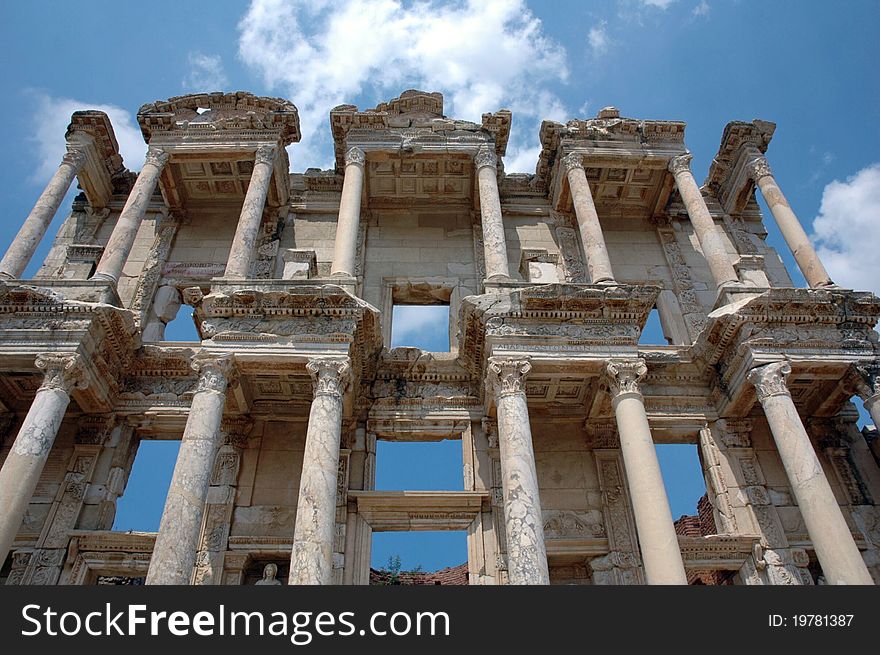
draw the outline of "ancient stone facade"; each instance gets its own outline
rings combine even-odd
[[[544,123],[535,174],[505,174],[503,163],[512,115],[501,109],[476,123],[445,117],[441,94],[410,91],[369,111],[345,104],[330,111],[336,167],[291,174],[286,147],[300,139],[297,110],[289,101],[241,93],[189,95],[143,106],[137,114],[148,152],[139,175],[125,170],[108,116],[96,111],[76,112],[66,133],[68,152],[0,264],[0,575],[6,584],[183,584],[368,584],[373,531],[466,529],[468,584],[619,584],[699,582],[749,584],[873,583],[880,579],[880,487],[875,430],[858,431],[855,395],[878,422],[880,410],[879,298],[832,284],[764,158],[775,126],[763,121],[729,123],[704,185],[693,178],[683,122],[630,119],[607,107],[596,118]],[[375,491],[376,440],[460,440],[464,491]],[[111,531],[139,444],[148,439],[182,440],[158,534]],[[690,442],[699,448],[707,490],[699,523],[673,522],[653,444]],[[392,308],[396,303],[450,305],[450,353],[390,347]],[[810,287],[797,289],[766,236],[755,192],[763,194]],[[75,177],[81,190],[34,279],[20,279]],[[164,330],[183,304],[193,306],[200,342],[164,342]],[[639,345],[651,310],[657,309],[668,344]]]

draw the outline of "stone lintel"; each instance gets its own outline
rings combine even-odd
[[[489,511],[491,507],[491,495],[489,491],[353,491],[348,492],[350,498],[356,501],[358,514],[369,523],[374,531],[425,530],[467,530],[481,512]]]

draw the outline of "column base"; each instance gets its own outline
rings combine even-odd
[[[118,279],[110,274],[97,272],[88,280],[92,281],[109,283],[115,287],[116,287],[118,283]]]
[[[721,285],[718,289],[718,292],[712,310],[714,312],[724,307],[734,304],[746,302],[770,290],[770,287],[762,287],[746,285],[741,282],[729,282]]]

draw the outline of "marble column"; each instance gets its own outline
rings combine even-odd
[[[486,276],[487,280],[500,280],[509,279],[509,266],[502,212],[497,180],[497,158],[494,152],[486,147],[482,147],[474,158],[478,181]]]
[[[14,279],[20,277],[29,263],[46,232],[72,182],[86,161],[86,154],[68,145],[68,150],[63,157],[60,165],[48,183],[0,262],[0,278]]]
[[[314,381],[314,396],[309,415],[302,471],[299,488],[289,580],[290,585],[327,585],[332,583],[332,559],[336,514],[336,497],[344,392],[349,380],[350,363],[348,358],[327,358],[313,358],[306,366]]]
[[[248,277],[253,260],[264,209],[273,173],[277,150],[275,146],[260,146],[256,151],[253,169],[226,265],[224,277],[228,278],[243,279]]]
[[[536,467],[525,388],[526,376],[531,369],[530,360],[490,357],[488,367],[488,377],[495,394],[506,534],[509,582],[515,585],[549,585],[549,574],[543,528],[543,523]]]
[[[60,427],[70,400],[72,389],[85,387],[83,363],[81,356],[72,353],[56,354],[38,354],[35,364],[45,375],[0,472],[0,562],[5,561],[31,499]]]
[[[647,374],[647,367],[642,359],[609,362],[605,370],[617,423],[621,450],[630,493],[647,584],[687,584],[687,579],[670,508],[644,404],[644,399],[639,388],[639,381]]]
[[[147,585],[190,585],[199,547],[199,539],[211,473],[219,446],[221,424],[230,376],[233,372],[233,356],[198,353],[193,357],[192,366],[199,374],[198,383],[194,393],[151,559],[146,580]]]
[[[356,268],[356,257],[365,167],[365,154],[363,150],[357,147],[352,147],[345,153],[345,166],[343,186],[341,195],[334,247],[334,254],[330,275],[348,277],[354,277]]]
[[[792,210],[775,179],[765,156],[755,150],[754,157],[747,167],[747,172],[759,188],[776,221],[781,232],[808,284],[812,288],[828,286],[833,284],[831,279],[797,217]]]
[[[739,279],[728,254],[720,231],[711,215],[690,169],[692,155],[684,154],[672,158],[668,165],[668,170],[673,173],[676,185],[684,204],[716,286],[720,289],[727,284],[738,283]]]
[[[822,569],[829,584],[874,584],[856,545],[793,401],[785,380],[791,371],[790,363],[784,361],[769,364],[753,369],[747,378],[755,387],[757,397],[762,406],[799,509]]]
[[[571,195],[590,278],[591,284],[615,284],[614,277],[601,226],[588,181],[585,174],[582,154],[570,153],[562,159],[562,165],[566,172]]]
[[[143,166],[131,190],[103,252],[101,259],[92,278],[111,282],[115,285],[119,280],[154,192],[162,170],[168,161],[170,156],[162,149],[150,145]]]
[[[855,370],[856,383],[854,391],[862,400],[865,408],[869,413],[876,427],[880,430],[880,363],[864,366],[857,366]]]

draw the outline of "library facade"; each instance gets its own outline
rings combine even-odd
[[[0,582],[7,584],[370,584],[372,535],[383,531],[466,531],[467,565],[432,579],[470,584],[874,584],[880,581],[880,455],[876,428],[858,429],[859,403],[880,423],[880,299],[868,292],[841,288],[831,280],[767,163],[773,122],[729,122],[702,186],[692,173],[684,122],[626,118],[610,106],[594,117],[543,123],[534,174],[506,173],[503,165],[512,117],[507,109],[484,114],[480,123],[446,117],[441,94],[412,90],[369,110],[342,104],[329,113],[335,165],[326,171],[290,162],[287,147],[301,139],[297,108],[289,101],[241,92],[193,94],[144,105],[137,114],[147,158],[137,175],[126,168],[107,114],[87,109],[73,113],[66,135],[67,152],[0,262]],[[461,490],[376,490],[377,443],[443,441],[461,443]],[[153,439],[181,442],[157,532],[112,529],[140,446]],[[707,490],[696,515],[674,520],[656,453],[656,444],[693,444]],[[449,311],[448,350],[392,347],[394,308],[444,305]],[[40,268],[24,274],[75,179],[79,190]],[[764,219],[775,221],[807,282],[799,288],[766,238]],[[196,334],[189,342],[165,339],[166,325],[191,310]],[[662,343],[648,343],[643,334],[650,316],[659,318]],[[773,216],[761,216],[759,193]]]

